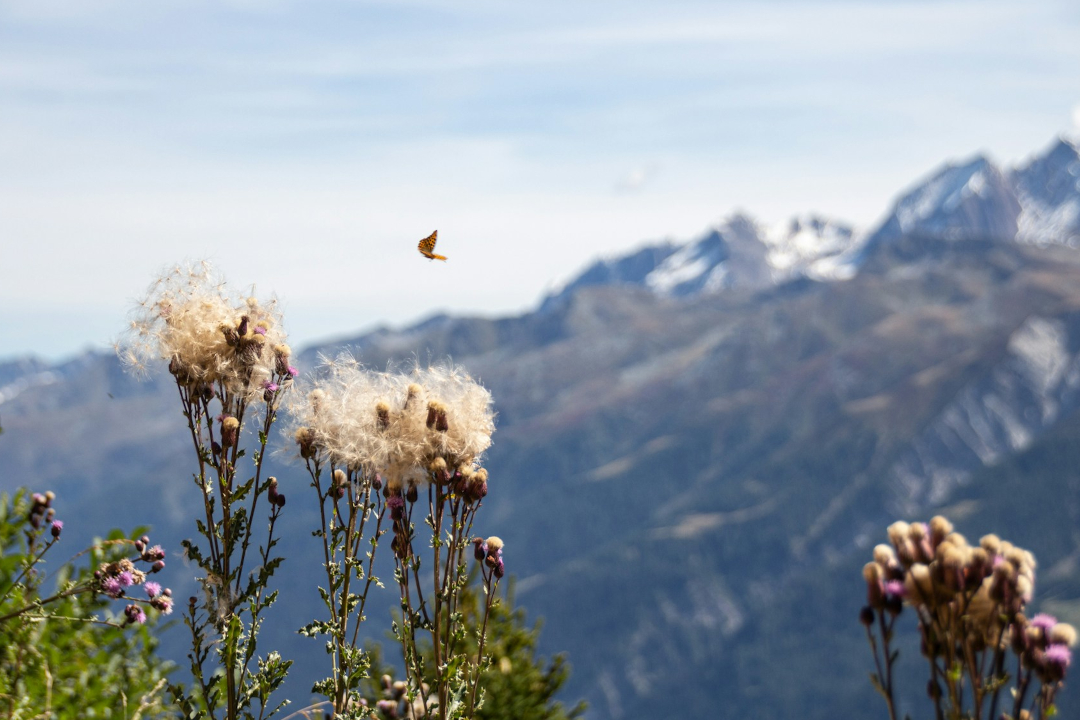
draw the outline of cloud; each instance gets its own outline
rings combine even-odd
[[[632,169],[621,179],[616,183],[615,188],[617,192],[636,192],[640,190],[655,177],[659,169],[654,163],[649,165],[636,167]]]

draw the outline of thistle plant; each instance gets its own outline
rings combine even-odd
[[[868,604],[860,613],[877,666],[871,680],[885,699],[890,720],[896,720],[894,668],[899,653],[892,646],[895,627],[905,605],[913,609],[930,673],[927,689],[938,720],[991,719],[1027,720],[1055,715],[1054,699],[1064,680],[1077,634],[1072,626],[1041,613],[1029,619],[1025,611],[1033,599],[1036,563],[1032,554],[993,535],[984,536],[974,548],[940,515],[927,524],[898,522],[888,528],[890,543],[878,545],[863,572],[868,587]]]
[[[482,453],[489,447],[494,426],[490,393],[459,369],[445,366],[417,369],[408,375],[367,371],[348,356],[324,363],[310,389],[292,408],[296,424],[294,436],[318,498],[322,523],[316,533],[322,540],[328,587],[320,589],[330,617],[305,626],[303,633],[328,636],[327,649],[332,658],[332,674],[314,688],[333,702],[335,717],[369,716],[360,685],[369,674],[371,659],[356,643],[370,589],[382,584],[372,573],[377,549],[388,530],[402,615],[392,628],[400,644],[406,674],[393,705],[409,708],[408,715],[444,718],[470,717],[481,698],[476,689],[484,665],[483,636],[496,585],[505,572],[500,539],[478,540],[474,551],[483,564],[488,602],[479,627],[466,628],[458,604],[467,583],[466,562],[473,523],[487,491],[487,472],[478,465]],[[422,548],[417,538],[416,521],[422,517],[431,538]],[[464,639],[471,630],[480,640],[477,654],[466,653]],[[426,667],[421,652],[428,642],[432,650],[433,668]],[[374,710],[387,716],[390,706],[384,703]]]
[[[257,640],[264,611],[276,600],[277,591],[270,591],[270,581],[282,558],[271,555],[278,540],[273,533],[286,501],[273,477],[262,477],[267,445],[280,402],[298,372],[290,364],[290,352],[275,304],[252,297],[231,296],[205,265],[190,269],[177,268],[158,279],[136,311],[121,357],[137,372],[156,361],[166,363],[175,382],[196,462],[193,479],[203,504],[195,520],[202,542],[183,541],[184,554],[200,568],[201,598],[191,597],[184,618],[193,638],[190,659],[194,683],[190,691],[177,684],[170,689],[187,717],[269,718],[285,703],[274,706],[269,697],[282,683],[290,664],[274,652],[258,657]],[[256,528],[266,528],[261,545],[255,542]]]
[[[0,717],[82,717],[116,707],[117,701],[139,701],[139,711],[161,711],[160,691],[171,666],[152,657],[156,643],[143,626],[149,614],[158,616],[172,613],[172,592],[148,578],[164,569],[164,554],[159,546],[151,546],[147,535],[132,541],[117,531],[46,573],[50,554],[61,543],[64,523],[55,517],[53,492],[31,494],[21,489],[12,496],[0,494]],[[87,678],[87,666],[95,671]]]

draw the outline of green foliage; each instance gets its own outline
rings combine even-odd
[[[164,698],[165,676],[174,668],[154,654],[158,642],[147,625],[123,625],[122,610],[104,597],[87,589],[99,564],[120,560],[129,544],[122,533],[114,529],[105,542],[98,542],[86,552],[86,563],[67,561],[46,577],[42,550],[41,533],[28,523],[29,493],[20,489],[14,496],[0,495],[0,718],[11,720],[18,718],[113,718],[160,717],[169,713]],[[41,588],[56,589],[52,597],[42,597]]]
[[[483,701],[473,717],[477,720],[575,720],[584,714],[587,704],[581,700],[569,709],[554,697],[569,678],[570,667],[562,653],[549,660],[537,655],[537,646],[542,624],[539,620],[530,626],[527,621],[526,610],[514,605],[514,584],[510,579],[506,595],[493,603],[488,619],[484,651],[486,666],[480,677]],[[474,572],[462,593],[458,608],[466,625],[476,627],[484,611],[483,587]],[[393,698],[393,687],[385,687],[372,680],[366,683],[364,694],[370,698]],[[472,635],[464,638],[463,654],[474,658],[477,652],[477,637]],[[375,667],[382,667],[382,672],[389,676],[389,669],[382,665],[379,650],[368,651]],[[425,666],[433,669],[433,652],[426,644],[421,650]]]
[[[568,709],[553,698],[569,677],[570,669],[562,653],[549,660],[537,656],[537,644],[542,624],[539,620],[530,627],[527,623],[525,609],[514,606],[514,586],[510,581],[505,596],[494,604],[489,618],[485,653],[490,659],[490,664],[482,673],[480,683],[485,699],[476,714],[477,720],[572,720],[581,716],[587,707],[583,701]],[[461,606],[464,613],[474,619],[482,613],[482,600],[474,584],[470,584],[468,593]]]

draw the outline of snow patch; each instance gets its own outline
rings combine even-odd
[[[700,255],[700,248],[694,243],[684,247],[667,259],[655,270],[648,274],[645,281],[648,287],[659,294],[668,294],[676,287],[685,283],[699,278],[711,269],[708,259]]]

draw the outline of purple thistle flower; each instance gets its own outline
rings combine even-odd
[[[906,588],[904,582],[899,580],[890,580],[885,583],[884,590],[885,594],[888,595],[900,598],[905,597],[906,593]]]
[[[117,578],[119,582],[122,587],[126,587],[131,586],[134,582],[134,577],[130,571],[122,571]]]
[[[387,500],[387,506],[392,509],[396,508],[400,508],[404,506],[404,500],[401,496],[397,495],[391,495]]]
[[[265,328],[260,326],[256,326],[253,331],[256,334],[260,335],[265,336],[267,332]]]
[[[262,382],[262,388],[269,392],[276,392],[279,388],[278,384],[268,380]]]
[[[293,377],[296,377],[298,374],[298,370],[296,367],[290,365],[287,368],[287,373]]]
[[[103,582],[102,587],[106,594],[113,598],[117,598],[123,593],[123,587],[119,579],[114,577],[109,577]]]
[[[51,534],[53,538],[59,538],[62,531],[64,525],[63,521],[57,520],[52,521]]]
[[[1032,618],[1029,625],[1042,629],[1046,633],[1057,624],[1057,619],[1053,616],[1046,613],[1039,613]]]
[[[161,587],[159,583],[151,582],[153,581],[144,583],[144,588],[149,598],[154,599],[161,591]]]
[[[1045,657],[1047,662],[1058,666],[1063,669],[1069,667],[1071,660],[1071,651],[1065,644],[1052,644],[1045,650]]]
[[[163,548],[159,545],[155,545],[150,548],[146,551],[147,559],[158,560],[164,559],[165,555]]]

